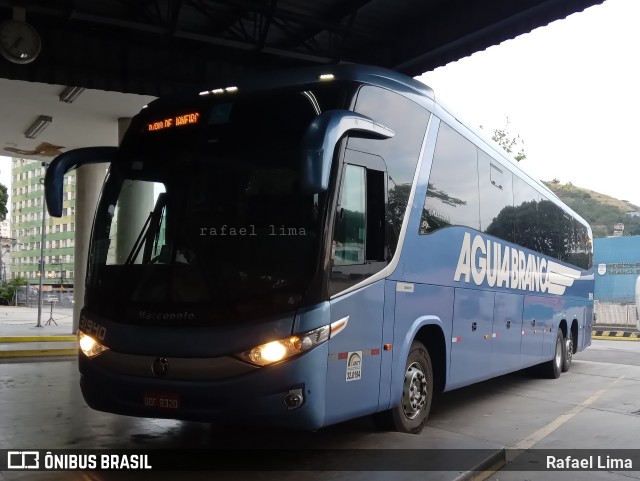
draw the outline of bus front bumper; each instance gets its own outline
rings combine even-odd
[[[133,376],[100,362],[100,357],[91,359],[80,353],[81,390],[87,404],[96,410],[138,417],[165,418],[210,422],[231,425],[251,425],[284,427],[292,429],[315,430],[323,427],[328,345],[327,342],[299,356],[277,364],[252,370],[220,379],[175,379],[159,377],[151,364],[142,376],[138,371]],[[190,359],[191,363],[207,363],[206,359]],[[169,371],[173,360],[169,360]]]

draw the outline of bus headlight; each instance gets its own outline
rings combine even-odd
[[[265,366],[282,361],[311,349],[316,346],[328,340],[330,332],[330,326],[327,325],[313,330],[286,338],[269,342],[255,347],[238,355],[240,358],[246,361],[259,366]]]
[[[103,353],[109,349],[109,348],[101,344],[92,337],[88,335],[81,331],[78,331],[78,338],[79,346],[82,352],[88,357],[93,358]]]

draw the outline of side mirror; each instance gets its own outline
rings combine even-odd
[[[395,132],[368,117],[348,110],[329,110],[316,117],[306,130],[302,145],[301,188],[305,193],[316,193],[325,192],[328,188],[332,162],[335,147],[340,139],[346,134],[358,137],[376,139],[385,139],[394,137]]]
[[[75,149],[64,153],[56,157],[49,165],[45,174],[45,197],[49,215],[53,217],[62,217],[64,175],[69,171],[86,164],[97,163],[111,162],[117,159],[118,153],[118,147],[90,147]]]

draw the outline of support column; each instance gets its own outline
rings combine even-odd
[[[72,330],[77,332],[81,310],[84,306],[85,280],[87,269],[87,262],[92,224],[98,199],[105,177],[108,164],[101,163],[85,165],[78,168],[76,175],[75,230],[74,265],[74,308]]]
[[[152,183],[147,182],[143,184],[139,183],[125,185],[118,199],[117,226],[115,256],[117,264],[124,264],[141,230],[154,206],[153,202],[154,192]]]
[[[117,228],[115,252],[115,260],[116,264],[124,264],[139,234],[141,229],[154,206],[154,197],[153,184],[149,182],[142,183],[125,183],[119,197],[116,224]],[[120,141],[130,123],[131,118],[118,118],[119,135]]]

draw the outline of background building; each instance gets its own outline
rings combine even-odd
[[[636,326],[635,285],[640,272],[640,236],[628,236],[624,237],[594,238],[595,304],[596,322],[600,325]]]
[[[6,219],[0,222],[0,281],[5,281],[10,278],[11,266],[11,251],[16,241],[11,236],[10,221]]]
[[[46,168],[42,162],[16,158],[12,160],[11,204],[9,208],[11,221],[11,237],[16,241],[11,256],[11,278],[24,277],[32,284],[38,283],[41,273],[39,264],[42,244],[44,240],[44,265],[43,290],[68,290],[73,288],[74,280],[73,264],[74,260],[75,222],[75,190],[76,178],[74,170],[65,176],[63,214],[61,218],[51,218],[43,211],[44,203],[44,189],[43,180]],[[42,232],[42,218],[45,214],[45,233]]]

